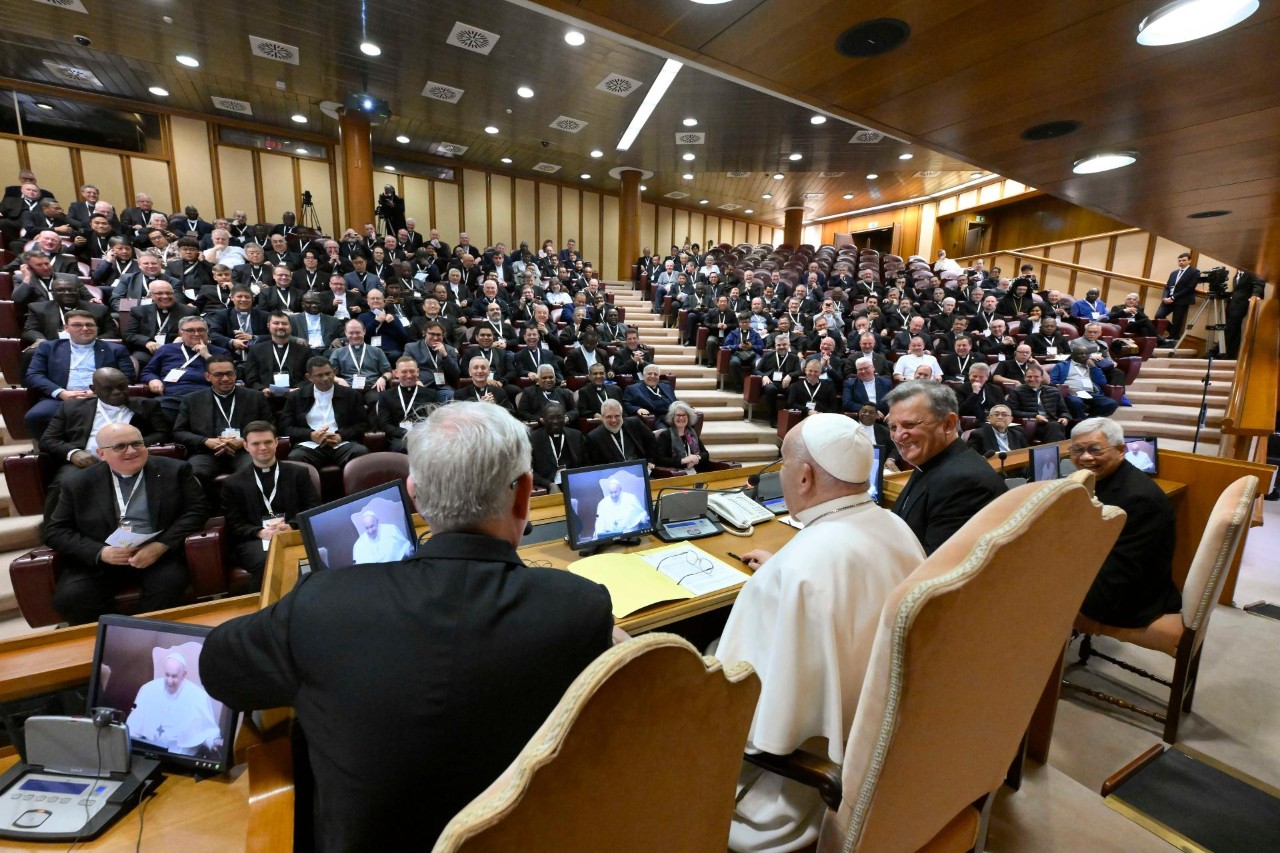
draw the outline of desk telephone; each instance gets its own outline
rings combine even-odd
[[[708,506],[720,519],[736,528],[743,529],[774,518],[773,513],[741,492],[719,492],[708,495]]]

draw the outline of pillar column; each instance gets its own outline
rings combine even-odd
[[[641,171],[632,169],[623,169],[620,175],[621,182],[618,244],[619,248],[618,271],[618,279],[625,281],[632,281],[632,266],[641,252],[640,235],[641,193],[639,188],[642,177]]]
[[[359,232],[364,223],[374,221],[373,167],[371,145],[371,126],[366,116],[348,111],[339,113],[339,129],[343,158],[343,173],[345,193],[344,222],[336,224],[334,235],[339,235],[348,227],[355,228]]]
[[[803,227],[804,209],[801,205],[784,208],[784,227],[783,242],[794,247],[799,246],[803,241]]]

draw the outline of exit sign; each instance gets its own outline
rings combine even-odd
[[[986,219],[984,215],[978,215],[974,217],[974,221],[978,223],[985,223]]]

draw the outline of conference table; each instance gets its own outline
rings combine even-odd
[[[195,851],[240,849],[250,830],[251,793],[243,758],[270,745],[257,742],[257,728],[243,726],[236,745],[237,765],[225,778],[195,784],[188,777],[170,776],[147,807],[143,848]],[[40,632],[0,642],[0,704],[82,685],[89,679],[96,625]],[[1252,463],[1162,451],[1159,484],[1173,501],[1180,530],[1197,531],[1195,536],[1180,536],[1175,556],[1175,580],[1181,584],[1212,504],[1228,483],[1248,472],[1270,477],[1271,468]],[[181,607],[151,614],[158,618],[212,626],[272,604],[294,587],[305,554],[300,535],[295,530],[272,539],[262,592]],[[724,621],[740,587],[736,586],[691,599],[657,604],[616,620],[619,627],[632,634],[661,629],[675,630],[703,616]],[[757,549],[777,551],[795,535],[795,528],[775,520],[759,524],[748,538],[724,533],[696,541],[695,545],[741,571],[744,583],[751,572],[730,554]],[[1027,757],[1046,761],[1054,723],[1061,671],[1050,674],[1028,734]],[[744,486],[747,476],[766,466],[753,465],[653,482],[653,493],[660,487],[704,485],[712,489]],[[579,556],[560,538],[520,546],[518,552],[529,565],[563,570]],[[131,850],[139,828],[136,809],[100,837],[84,845],[85,850]],[[563,499],[558,494],[533,498],[530,516],[538,539],[537,527],[564,521]],[[884,503],[891,506],[910,474],[886,475]],[[1013,476],[1028,462],[1028,450],[1010,452],[1003,466]],[[617,551],[642,550],[665,544],[647,535],[640,543]],[[0,842],[2,849],[50,849],[46,845],[23,845]],[[0,772],[17,758],[0,750]],[[265,728],[279,722],[281,713],[259,718]],[[420,518],[418,533],[429,532]],[[1234,587],[1234,565],[1229,580]]]

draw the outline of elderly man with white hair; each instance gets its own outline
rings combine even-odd
[[[863,682],[880,612],[889,593],[926,558],[923,549],[904,521],[876,506],[869,493],[874,448],[856,422],[842,415],[821,413],[810,416],[789,432],[783,442],[781,482],[787,507],[804,528],[775,554],[758,549],[742,556],[757,572],[741,587],[715,654],[725,663],[742,660],[752,663],[763,684],[748,739],[747,752],[786,755],[813,738],[826,738],[826,756],[840,763]],[[776,851],[801,849],[815,840],[826,808],[815,790],[747,763],[742,767],[729,847],[736,851]]]
[[[383,524],[377,513],[371,510],[365,510],[360,517],[361,532],[353,548],[352,560],[354,564],[363,564],[389,562],[400,560],[412,554],[413,547],[396,524]]]
[[[162,675],[143,684],[135,697],[133,709],[128,715],[127,723],[131,737],[162,748],[172,753],[184,755],[196,755],[201,749],[216,750],[222,746],[218,722],[214,715],[210,697],[200,685],[187,678],[187,662],[179,652],[171,652],[164,659]]]
[[[641,500],[632,493],[623,490],[621,482],[613,476],[599,481],[603,496],[597,505],[593,533],[593,538],[635,531],[645,528],[649,523],[649,515]]]

